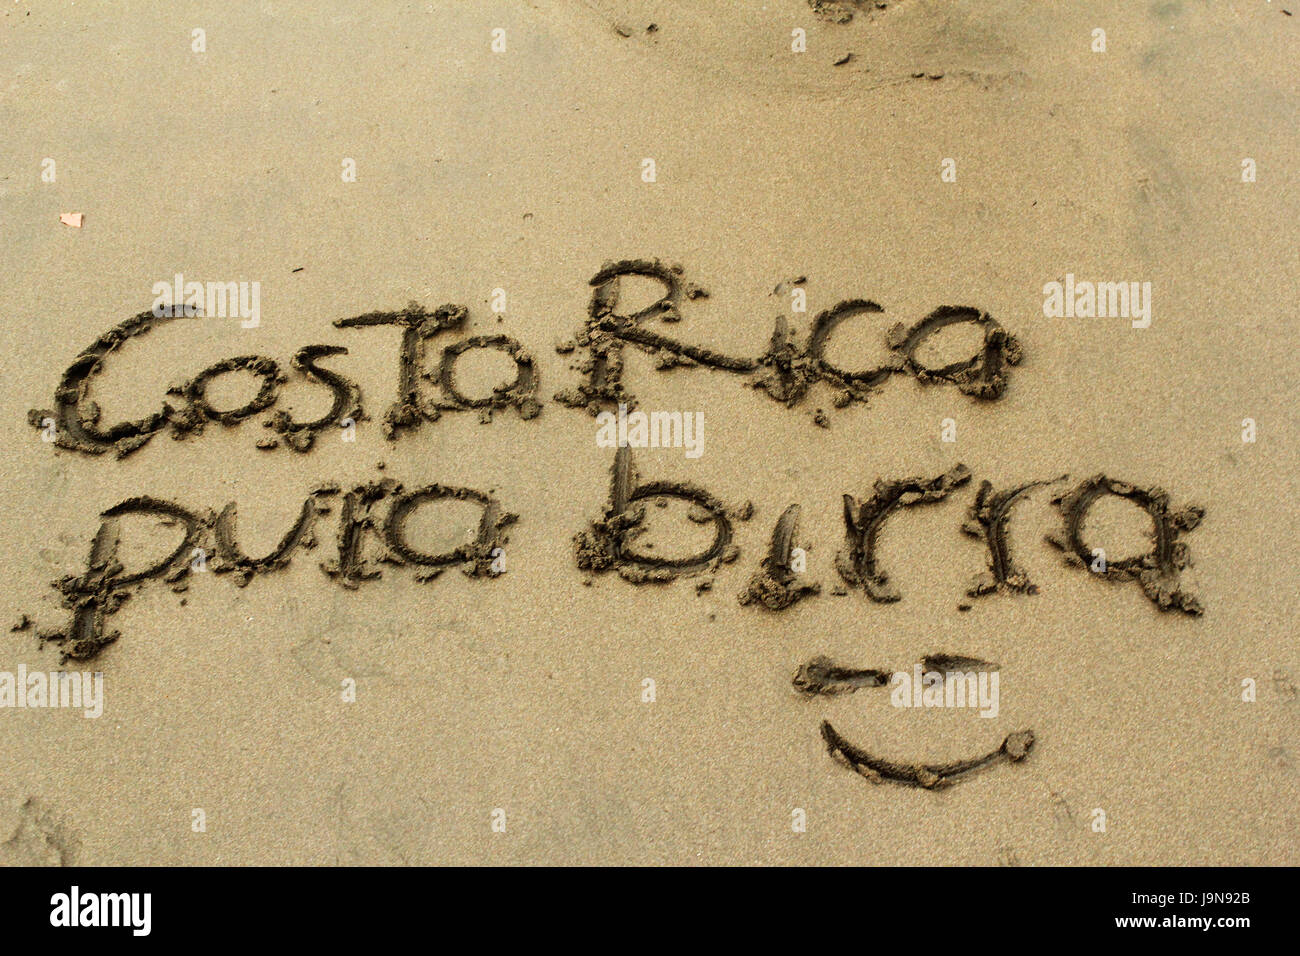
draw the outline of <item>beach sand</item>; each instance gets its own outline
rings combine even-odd
[[[746,2],[277,3],[14,3],[0,12],[0,343],[0,563],[6,616],[0,671],[59,669],[61,646],[39,640],[69,626],[58,580],[83,575],[103,510],[142,494],[201,511],[237,502],[240,546],[254,556],[274,549],[315,486],[338,483],[312,549],[238,587],[235,573],[146,581],[108,619],[119,640],[66,670],[103,672],[103,716],[52,708],[0,709],[0,864],[1300,864],[1297,609],[1295,254],[1298,21],[1270,3],[895,2],[854,6],[850,23],[800,1]],[[750,361],[766,353],[779,315],[802,343],[817,314],[858,297],[884,309],[844,321],[825,358],[848,370],[889,362],[888,331],[950,305],[986,311],[1021,347],[1000,398],[983,400],[903,372],[844,408],[823,381],[789,408],[734,371],[656,365],[629,345],[623,381],[641,408],[703,414],[702,450],[633,449],[641,481],[690,482],[732,508],[736,560],[662,584],[580,569],[573,540],[608,508],[614,451],[596,443],[597,420],[553,397],[582,383],[583,350],[556,352],[582,330],[602,263],[659,258],[709,294],[680,300],[678,322],[643,321],[655,333]],[[166,389],[231,356],[266,355],[286,373],[275,409],[305,420],[330,413],[329,393],[290,368],[296,350],[319,343],[348,349],[320,363],[357,383],[367,420],[323,430],[309,451],[259,447],[270,411],[173,440],[166,430],[121,459],[46,442],[27,414],[53,409],[60,376],[97,337],[154,304],[154,283],[186,279],[260,283],[260,325],[215,316],[165,323],[109,355],[89,389],[104,426],[184,404]],[[336,555],[343,492],[381,479],[477,489],[519,516],[501,543],[505,574],[447,572],[428,582],[391,561],[351,589],[319,569]],[[1139,586],[1068,566],[1045,539],[1064,524],[1053,498],[1099,473],[1204,509],[1180,582],[1205,613],[1160,610]],[[455,409],[386,438],[382,419],[397,396],[399,330],[334,327],[335,320],[405,307],[467,306],[467,326],[430,338],[425,366],[466,336],[510,336],[531,355],[540,415]],[[997,662],[1000,710],[892,707],[889,687],[809,697],[791,684],[800,666],[823,655],[846,667],[903,671],[938,652]],[[845,494],[865,502],[878,479],[935,478],[961,463],[973,477],[941,501],[900,509],[881,528],[878,555],[902,600],[881,604],[840,579]],[[961,529],[982,480],[1000,489],[1069,474],[1016,503],[1009,547],[1038,592],[966,595],[989,550]],[[991,752],[1011,733],[1033,731],[1033,750],[933,789],[865,779],[828,755],[822,721],[857,747],[899,765],[939,765]],[[795,502],[812,595],[781,611],[739,603],[781,514]],[[1077,280],[1151,283],[1151,321],[1044,315],[1045,284]],[[1151,548],[1143,512],[1112,496],[1096,505],[1085,535],[1116,560]],[[442,501],[410,518],[409,540],[432,552],[472,538],[480,508]],[[641,553],[689,555],[712,538],[680,505],[651,514]],[[174,549],[183,531],[138,517],[122,539],[122,564],[139,569]],[[485,396],[514,363],[479,348],[463,358],[462,391]],[[981,339],[970,324],[926,343],[929,365],[963,359]],[[234,409],[259,385],[243,373],[212,382],[211,404]],[[625,299],[656,300],[655,283],[625,281]]]

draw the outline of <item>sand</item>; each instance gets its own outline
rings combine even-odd
[[[8,864],[1297,864],[1298,700],[1295,411],[1296,29],[1281,3],[895,2],[853,5],[850,23],[799,0],[773,2],[261,3],[9,3],[0,16],[0,227],[3,238],[0,547],[5,615],[0,670],[102,672],[103,716],[62,708],[0,708],[0,862]],[[86,387],[103,427],[170,411],[122,457],[75,448],[76,413],[42,438],[64,372],[96,339],[155,304],[154,283],[188,280],[260,283],[260,324],[210,316],[165,321],[112,349]],[[642,535],[628,529],[596,418],[573,403],[601,321],[644,342],[622,342],[622,382],[637,409],[703,414],[702,450],[630,448],[634,483],[649,484]],[[897,705],[865,671],[891,675],[943,653],[999,675],[999,714]],[[971,357],[993,325],[966,320],[907,350],[908,331],[943,307],[966,307],[1015,339],[1018,361],[984,397],[922,372]],[[1109,551],[1107,574],[1068,565],[1071,494],[1098,475],[1125,492],[1163,488],[1161,527],[1178,531],[1158,568],[1143,566],[1152,523],[1129,497],[1102,495],[1078,539]],[[1151,321],[1044,315],[1045,284],[1084,281],[1151,283]],[[121,570],[86,571],[103,511],[145,495],[181,506],[180,519],[121,518]],[[73,599],[109,605],[118,640],[60,665]],[[314,515],[316,547],[220,570],[214,517],[236,501],[226,524],[247,556],[270,555],[302,515]],[[617,304],[589,284],[608,261],[680,266],[670,313],[653,278],[623,279]],[[855,299],[817,366],[882,376],[794,379],[817,315]],[[374,312],[430,333],[401,382],[402,328],[335,325]],[[355,384],[364,418],[293,358],[312,345],[316,363]],[[477,493],[408,500],[400,539],[381,537],[396,497],[433,484]],[[460,401],[438,388],[443,349],[479,336],[452,373]],[[989,549],[1001,493],[1032,482],[1007,512],[1003,559]],[[178,548],[175,580],[119,584]],[[839,666],[837,693],[807,693],[809,662]],[[214,414],[250,403],[265,384],[276,402],[226,426]],[[201,377],[212,364],[246,355],[272,360],[247,371]],[[873,524],[882,489],[905,499]],[[650,496],[695,488],[658,511]]]

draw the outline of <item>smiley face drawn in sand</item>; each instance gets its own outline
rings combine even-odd
[[[1184,586],[1181,574],[1191,563],[1188,547],[1181,537],[1199,526],[1206,512],[1198,505],[1173,506],[1169,493],[1158,487],[1143,488],[1099,474],[1052,498],[1063,517],[1063,528],[1046,539],[1064,554],[1067,564],[1112,581],[1134,581],[1160,612],[1175,611],[1194,617],[1205,613],[1201,601]],[[864,502],[845,495],[846,546],[837,557],[837,569],[846,584],[863,589],[874,602],[890,603],[902,597],[879,562],[877,539],[883,520],[901,509],[941,501],[969,481],[970,472],[960,463],[941,476],[876,482],[873,495]],[[875,782],[887,781],[929,789],[943,788],[970,774],[1001,763],[1024,761],[1035,744],[1035,734],[1028,729],[1008,734],[998,746],[982,754],[946,763],[900,762],[878,756],[843,737],[828,720],[821,721],[821,734],[831,758]],[[1065,474],[1055,479],[1026,482],[998,492],[987,480],[981,484],[962,530],[984,540],[989,550],[989,571],[978,576],[967,592],[969,598],[995,594],[1037,594],[1039,590],[1013,561],[1007,540],[1007,521],[1013,504],[1034,487],[1053,485],[1070,477]],[[1139,507],[1150,520],[1150,549],[1142,554],[1097,565],[1088,559],[1105,551],[1092,549],[1084,528],[1092,505],[1109,495]],[[848,668],[820,655],[801,666],[792,679],[795,690],[805,697],[831,696],[889,684],[896,675],[881,670]],[[779,610],[803,595],[787,564],[798,510],[792,507],[781,520],[762,573],[751,582],[750,593],[767,607]],[[954,680],[982,679],[998,666],[974,658],[937,654],[923,658],[910,685],[919,696],[939,693],[945,706],[954,706],[948,696]]]
[[[875,783],[887,782],[927,789],[944,788],[976,772],[1006,762],[1019,763],[1027,757],[1036,742],[1033,730],[1016,731],[1006,736],[997,747],[985,753],[944,763],[907,762],[881,757],[843,737],[828,720],[822,719],[820,731],[831,758]],[[804,697],[832,696],[899,683],[895,674],[877,669],[857,669],[839,665],[827,657],[819,656],[800,666],[792,681],[794,689]],[[998,666],[973,658],[938,654],[924,657],[916,670],[925,683],[925,693],[947,693],[957,675],[996,671]]]

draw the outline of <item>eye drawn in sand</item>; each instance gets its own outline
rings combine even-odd
[[[820,731],[830,758],[874,783],[885,782],[926,789],[940,789],[951,785],[978,771],[990,768],[1004,762],[1016,763],[1025,759],[1035,744],[1034,732],[1027,730],[1010,733],[994,750],[971,758],[941,763],[909,762],[886,759],[846,740],[828,720],[821,720]],[[818,656],[800,666],[792,680],[793,689],[807,699],[853,693],[859,689],[883,687],[890,683],[892,672],[875,669],[858,669],[840,666],[824,656]],[[924,656],[921,663],[927,673],[996,669],[997,665],[974,658],[944,654]]]
[[[574,536],[577,564],[580,569],[597,573],[613,570],[630,583],[662,583],[712,570],[736,560],[740,550],[732,542],[734,520],[749,520],[754,509],[749,501],[736,508],[729,507],[701,488],[686,483],[663,481],[640,483],[632,460],[631,449],[625,446],[618,449],[611,472],[610,499],[602,517]],[[647,503],[675,498],[690,505],[689,519],[701,524],[712,523],[715,536],[708,547],[695,554],[680,558],[665,558],[636,552],[631,545],[644,530]]]
[[[799,693],[807,696],[851,693],[862,687],[881,687],[887,684],[891,676],[889,672],[876,669],[858,669],[845,667],[835,664],[829,657],[817,656],[800,666],[791,683]]]
[[[942,501],[955,489],[967,483],[971,476],[966,466],[959,464],[949,471],[932,479],[914,477],[893,481],[879,478],[875,483],[873,495],[863,503],[847,494],[843,496],[846,541],[844,549],[837,554],[835,562],[837,571],[848,586],[862,588],[873,601],[885,603],[901,600],[901,594],[880,566],[877,553],[878,536],[885,520],[898,509]]]
[[[1129,500],[1146,511],[1153,524],[1153,548],[1148,553],[1116,561],[1106,561],[1104,568],[1092,572],[1114,581],[1136,581],[1143,592],[1160,610],[1179,610],[1193,616],[1203,614],[1204,608],[1196,597],[1181,588],[1181,572],[1190,565],[1190,553],[1186,543],[1179,540],[1181,535],[1198,527],[1205,515],[1204,509],[1194,505],[1172,510],[1168,493],[1159,487],[1145,489],[1098,474],[1053,499],[1064,516],[1065,526],[1063,533],[1048,536],[1047,541],[1065,553],[1066,564],[1077,567],[1093,568],[1094,551],[1084,540],[1086,518],[1091,507],[1101,496],[1112,495]]]

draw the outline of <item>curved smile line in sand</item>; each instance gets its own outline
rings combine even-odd
[[[1002,761],[1019,762],[1027,756],[1035,741],[1033,732],[1029,730],[1014,732],[1006,737],[998,748],[982,756],[941,764],[904,764],[880,758],[846,741],[827,720],[822,720],[821,732],[830,756],[873,782],[890,781],[905,785],[933,789],[949,786],[962,776]]]

